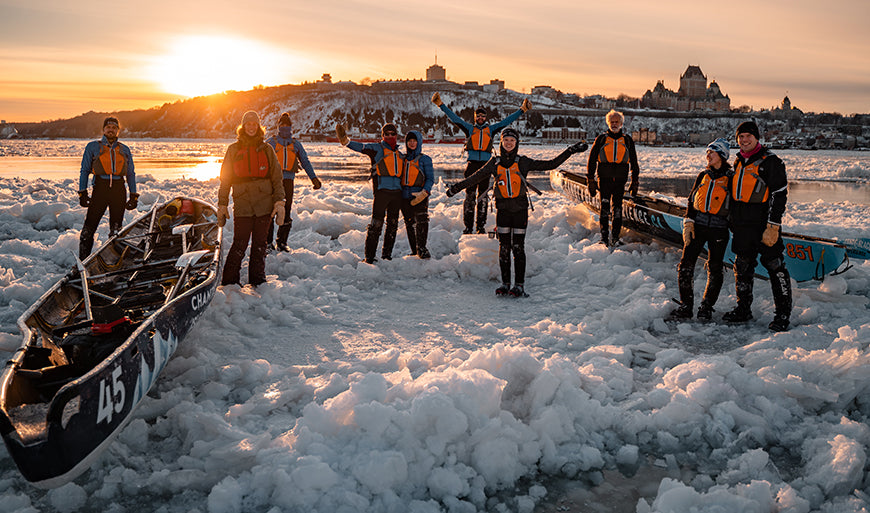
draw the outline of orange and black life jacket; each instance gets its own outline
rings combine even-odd
[[[496,199],[501,199],[516,198],[525,193],[525,185],[517,162],[514,162],[508,169],[500,165],[497,167],[494,190],[494,195]]]
[[[731,188],[732,197],[736,201],[747,203],[764,203],[768,201],[770,194],[766,182],[759,176],[759,167],[766,157],[765,155],[747,166],[744,161],[738,160],[735,165],[735,171],[732,179]]]
[[[624,134],[614,138],[606,134],[603,145],[599,148],[598,159],[598,163],[608,163],[621,164],[628,163],[629,159],[629,153]]]
[[[714,215],[727,216],[730,206],[730,201],[728,188],[730,181],[730,176],[724,175],[714,179],[708,173],[704,173],[699,187],[694,191],[693,196],[690,200],[693,206],[697,211]]]
[[[383,146],[383,158],[376,163],[377,170],[376,174],[379,176],[401,177],[404,166],[404,160],[399,152]]]
[[[299,162],[295,151],[295,147],[292,140],[285,146],[279,142],[276,142],[275,151],[283,170],[288,172],[295,173],[299,170]]]
[[[425,174],[420,170],[419,161],[420,155],[417,155],[413,160],[405,160],[405,167],[402,179],[402,185],[408,187],[423,187],[425,183]]]
[[[113,176],[126,176],[127,160],[120,150],[120,146],[109,146],[101,143],[100,152],[99,156],[94,161],[92,165],[92,171],[94,175]]]
[[[466,150],[473,151],[491,152],[493,147],[493,141],[489,124],[481,128],[475,125],[472,130],[466,141]]]
[[[269,162],[268,157],[264,149],[264,144],[258,147],[246,146],[240,146],[234,157],[233,164],[233,170],[236,177],[243,178],[264,178],[268,176],[269,168]]]

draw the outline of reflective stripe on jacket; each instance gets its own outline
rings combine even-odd
[[[383,158],[377,162],[376,167],[378,176],[401,177],[404,165],[403,166],[404,160],[399,151],[384,147],[383,150]]]
[[[481,127],[475,125],[472,129],[471,134],[467,137],[466,144],[466,150],[471,151],[476,151],[491,152],[493,148],[493,143],[491,129],[489,125]]]
[[[735,164],[735,170],[731,185],[731,192],[734,200],[746,203],[764,203],[768,201],[770,193],[766,183],[759,175],[759,167],[766,157],[766,155],[748,165],[739,159]]]
[[[690,200],[694,208],[699,212],[723,216],[727,216],[730,206],[729,189],[730,177],[726,175],[713,179],[709,174],[705,172],[697,189],[693,192],[693,196]]]
[[[118,146],[109,146],[101,143],[99,157],[93,160],[92,171],[94,175],[113,176],[125,176],[127,172],[127,162],[125,157]]]
[[[494,191],[495,197],[497,199],[517,198],[524,193],[525,186],[520,172],[518,162],[515,161],[508,169],[500,165],[497,167]]]
[[[627,146],[624,135],[621,135],[617,138],[613,138],[608,135],[605,138],[604,143],[598,154],[598,161],[601,163],[612,163],[621,164],[629,162],[629,155]]]

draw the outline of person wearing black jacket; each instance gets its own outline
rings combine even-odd
[[[499,242],[499,261],[502,281],[502,285],[495,290],[498,296],[528,297],[524,289],[524,281],[526,258],[524,245],[529,206],[528,189],[532,189],[539,193],[527,180],[529,172],[555,169],[567,160],[571,155],[585,151],[589,147],[584,143],[575,143],[551,160],[537,160],[517,154],[520,139],[518,131],[507,127],[501,134],[499,156],[493,156],[481,168],[465,179],[449,187],[446,194],[450,197],[491,177],[494,178],[493,191],[497,213],[496,218],[496,229]],[[514,286],[511,288],[511,253],[514,261]]]
[[[730,183],[733,173],[729,162],[729,142],[721,138],[710,143],[707,147],[706,156],[707,166],[697,177],[688,196],[687,211],[683,224],[683,252],[678,268],[678,284],[680,295],[680,306],[670,315],[677,319],[687,319],[693,317],[694,295],[694,270],[698,257],[706,244],[708,252],[707,263],[707,282],[702,301],[696,314],[699,320],[711,320],[714,306],[718,298],[724,280],[724,256],[730,236],[728,226],[728,215],[731,202],[730,193]]]
[[[753,318],[751,309],[754,274],[757,257],[768,272],[775,306],[775,316],[768,326],[772,331],[784,331],[788,329],[792,307],[792,296],[790,276],[785,264],[783,253],[785,248],[781,235],[781,224],[787,200],[787,178],[785,166],[781,159],[759,143],[760,133],[757,124],[751,120],[740,124],[735,132],[740,150],[734,162],[734,173],[731,183],[732,208],[731,213],[732,249],[736,256],[734,264],[737,306],[722,317],[727,322],[746,322]]]
[[[590,149],[587,170],[587,181],[589,192],[594,197],[599,190],[601,194],[600,222],[601,242],[609,247],[619,245],[622,222],[622,203],[626,182],[631,171],[631,181],[629,187],[629,195],[634,196],[638,191],[639,167],[634,143],[630,135],[623,133],[624,115],[620,112],[611,109],[605,117],[608,127],[608,131],[598,136]],[[598,177],[596,181],[596,170]]]

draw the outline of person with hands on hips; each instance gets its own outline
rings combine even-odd
[[[96,231],[107,207],[109,211],[109,236],[116,234],[123,225],[124,209],[133,210],[137,208],[139,195],[136,188],[134,165],[131,153],[128,147],[118,141],[120,127],[118,119],[112,115],[104,119],[102,139],[90,142],[86,145],[81,165],[79,184],[79,205],[88,209],[80,235],[79,250],[79,257],[82,261],[89,256],[93,248]],[[93,173],[93,195],[88,195],[88,178]],[[129,200],[126,193],[125,181],[130,193]]]
[[[268,229],[274,218],[279,225],[284,225],[285,207],[282,168],[272,147],[264,141],[265,132],[255,111],[247,111],[236,131],[238,139],[228,147],[221,169],[218,196],[218,224],[223,227],[229,217],[228,209],[230,190],[233,198],[233,241],[227,255],[222,277],[222,285],[239,284],[241,264],[250,240],[249,276],[248,283],[254,287],[266,282],[265,265]]]

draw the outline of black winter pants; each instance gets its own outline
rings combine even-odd
[[[622,223],[622,205],[627,177],[619,177],[599,176],[598,182],[601,205],[600,214],[600,228],[602,240],[609,244],[619,241]]]
[[[693,290],[695,265],[699,256],[706,244],[708,251],[707,264],[707,281],[702,303],[711,310],[718,298],[724,279],[724,256],[730,235],[728,228],[713,228],[696,224],[693,238],[689,243],[684,245],[682,257],[678,266],[678,281],[681,303],[690,307],[694,305],[694,294]]]
[[[92,194],[80,235],[79,256],[83,260],[91,253],[94,242],[94,237],[100,222],[108,207],[109,213],[109,226],[111,234],[117,233],[122,227],[126,200],[126,188],[124,179],[107,180],[97,177],[94,181]]]
[[[525,241],[525,236],[528,223],[528,210],[514,211],[498,210],[496,217],[496,229],[499,242],[499,263],[503,285],[509,286],[511,282],[511,256],[513,256],[514,276],[514,284],[523,286],[526,266]]]
[[[480,201],[490,185],[490,179],[487,178],[475,186],[466,187],[466,197],[463,204],[463,220],[465,228],[465,233],[472,233],[475,221],[475,208],[476,210],[476,217],[477,233],[484,233],[486,223],[488,206],[486,201]],[[468,161],[464,175],[466,178],[470,176],[484,165],[487,161]]]
[[[387,223],[382,251],[382,258],[390,260],[395,241],[402,198],[401,191],[397,190],[375,189],[374,194],[371,221],[367,229],[364,251],[366,261],[370,263],[374,262],[375,255],[379,238],[383,229],[385,215]]]

